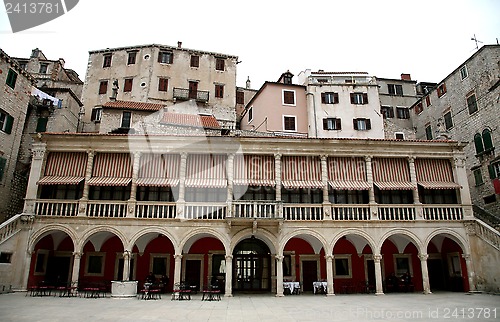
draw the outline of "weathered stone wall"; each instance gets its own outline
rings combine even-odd
[[[470,242],[471,252],[476,277],[477,287],[479,291],[500,293],[500,278],[499,274],[500,260],[500,251],[499,251],[475,235],[471,235],[469,238]]]

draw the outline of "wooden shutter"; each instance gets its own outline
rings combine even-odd
[[[48,117],[39,117],[37,123],[36,131],[37,133],[41,132],[45,132],[47,127]]]
[[[328,130],[328,120],[329,119],[325,118],[323,120],[323,130]]]
[[[101,81],[100,83],[99,90],[99,94],[106,94],[107,92],[108,81]]]
[[[363,104],[368,104],[368,97],[367,93],[363,93]]]
[[[338,93],[333,93],[334,97],[334,104],[338,104],[339,102],[339,98]]]
[[[475,145],[476,153],[479,154],[483,152],[484,152],[484,148],[482,139],[481,134],[477,133],[476,133],[474,137],[474,141]]]
[[[91,116],[91,121],[97,120],[96,119],[97,109],[93,108],[95,109],[92,109]]]
[[[350,98],[351,104],[355,104],[355,102],[354,95],[355,97],[354,93],[350,93]]]
[[[160,51],[158,57],[158,62],[161,63],[162,61],[162,57],[163,53],[164,52]]]
[[[4,132],[8,134],[11,134],[12,129],[13,125],[14,119],[11,115],[7,114],[6,113],[5,128]]]
[[[353,119],[353,126],[355,130],[359,130],[358,129],[357,119]]]
[[[335,125],[336,129],[337,130],[341,130],[341,119],[337,118],[335,119],[336,127]]]
[[[369,119],[365,119],[366,127],[367,130],[371,130],[371,120]]]
[[[326,102],[326,93],[321,93],[321,103],[325,104]]]

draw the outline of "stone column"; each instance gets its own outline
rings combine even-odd
[[[179,283],[181,282],[181,278],[182,260],[182,255],[180,254],[175,254],[174,257],[175,262],[174,267],[174,285]]]
[[[79,278],[80,268],[81,258],[83,255],[83,253],[79,252],[73,252],[73,260],[72,275],[71,280],[72,286],[74,286],[78,287]]]
[[[141,154],[140,152],[136,152],[132,155],[134,155],[133,164],[133,171],[132,176],[131,187],[130,198],[127,203],[128,208],[127,215],[125,216],[133,218],[135,217],[135,209],[137,198],[136,200],[137,190],[137,182],[140,164],[140,160]]]
[[[226,263],[225,282],[225,297],[232,297],[232,293],[233,265],[233,256],[231,255],[226,255],[225,258]]]
[[[178,199],[176,205],[176,212],[177,210],[176,218],[181,218],[181,219],[185,218],[184,210],[185,206],[185,186],[186,176],[187,162],[187,158],[188,154],[182,151],[181,155],[179,173],[179,194]]]
[[[30,268],[31,264],[32,254],[35,252],[31,251],[27,251],[26,254],[26,256],[24,260],[24,265],[23,280],[21,285],[24,287],[24,286],[28,287],[31,285],[28,285]]]
[[[423,283],[423,293],[426,294],[430,294],[432,293],[430,287],[428,271],[427,260],[429,256],[428,254],[419,254],[418,256],[421,262],[422,279]]]
[[[384,295],[383,288],[383,280],[381,266],[382,255],[380,254],[374,254],[373,256],[375,269],[376,287],[376,295]]]
[[[40,179],[42,175],[43,166],[46,149],[46,143],[34,143],[31,151],[32,157],[30,172],[26,193],[25,203],[23,212],[27,214],[34,214],[34,205],[38,195],[38,187],[37,183]]]
[[[462,254],[462,257],[465,259],[466,263],[467,274],[469,285],[469,292],[472,292],[477,291],[476,285],[475,282],[475,273],[473,268],[472,259],[470,254]]]
[[[423,219],[423,212],[422,205],[419,199],[418,188],[415,165],[415,158],[413,157],[408,157],[410,180],[413,186],[412,192],[415,208],[415,213],[416,211],[415,218],[418,219]]]
[[[89,191],[90,187],[87,182],[91,179],[94,161],[95,154],[93,150],[88,150],[87,152],[88,156],[85,174],[85,178],[83,192],[81,200],[80,198],[78,216],[86,216],[87,204],[88,204],[89,196]]]
[[[282,182],[281,173],[281,159],[282,155],[278,153],[274,155],[275,159],[275,171],[276,191],[276,201],[278,202],[277,213],[278,211],[277,217],[282,219],[283,215],[283,210],[281,204],[282,206],[281,200],[282,202],[281,187],[281,180]]]
[[[277,268],[276,269],[277,274],[276,279],[276,297],[280,297],[284,296],[283,289],[283,260],[284,256],[282,255],[277,255],[275,256]]]
[[[461,186],[459,190],[460,192],[459,201],[460,199],[464,212],[464,218],[470,219],[473,218],[472,203],[471,199],[470,190],[466,187],[468,187],[468,180],[466,171],[465,166],[465,157],[461,156],[458,156],[453,159],[453,169],[454,181]]]
[[[130,251],[129,250],[125,250],[123,254],[124,264],[123,271],[123,275],[122,277],[123,281],[129,281],[131,259],[132,255]]]
[[[372,162],[372,156],[365,156],[365,162],[367,181],[370,187],[368,191],[369,195],[369,202],[371,217],[372,220],[377,220],[378,218],[378,210],[377,205],[375,201],[374,187],[373,183],[374,181],[373,177]]]
[[[327,219],[331,218],[331,204],[329,200],[329,194],[328,177],[328,173],[327,156],[325,155],[321,155],[321,177],[323,188],[323,209],[324,215],[326,220]]]
[[[327,285],[327,296],[331,296],[335,295],[334,288],[334,282],[333,265],[333,261],[334,257],[331,255],[327,255],[326,257],[325,255],[326,263]]]
[[[232,217],[232,204],[233,198],[234,182],[233,184],[234,176],[234,159],[235,155],[233,154],[228,154],[227,162],[226,166],[227,174],[227,208],[228,206],[227,211],[228,217]]]

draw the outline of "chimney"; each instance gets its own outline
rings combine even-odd
[[[179,41],[177,43],[178,48],[181,48],[182,47],[182,43],[183,42]]]
[[[251,88],[250,85],[251,87],[251,82],[249,78],[249,76],[247,76],[246,87],[246,89],[250,89]]]
[[[63,68],[65,64],[65,60],[63,58],[59,58],[59,63],[60,63]]]
[[[411,76],[410,74],[402,73],[401,76],[401,80],[411,80]]]

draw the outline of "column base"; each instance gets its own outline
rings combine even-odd
[[[284,297],[284,294],[278,294],[278,293],[274,296],[277,297]]]
[[[224,297],[233,297],[233,295],[231,294],[224,294]]]
[[[381,292],[380,293],[376,293],[374,294],[378,296],[381,295],[385,295],[385,293]]]
[[[430,291],[424,291],[423,294],[425,295],[432,294],[432,292]]]
[[[328,293],[325,295],[330,296],[334,296],[337,294],[333,293]]]

